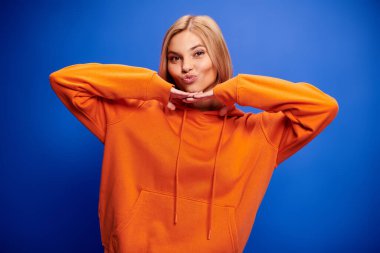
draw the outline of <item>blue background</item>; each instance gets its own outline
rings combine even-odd
[[[313,141],[278,167],[275,172],[259,211],[245,252],[293,252],[380,252],[379,234],[380,230],[379,165],[377,124],[379,115],[376,100],[379,90],[379,30],[380,5],[378,1],[200,1],[82,1],[2,1],[1,8],[1,94],[0,227],[0,252],[102,252],[97,213],[98,194],[103,150],[103,145],[62,104],[51,89],[48,79],[50,73],[67,65],[90,62],[117,63],[158,69],[160,50],[164,33],[175,20],[185,14],[204,14],[213,17],[221,27],[232,57],[234,72],[274,76],[296,82],[309,82],[337,99],[340,109],[337,118]]]

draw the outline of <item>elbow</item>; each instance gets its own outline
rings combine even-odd
[[[54,72],[50,74],[49,77],[49,81],[52,88],[57,85],[57,72]]]
[[[56,87],[60,85],[65,82],[67,75],[67,67],[55,71],[51,73],[50,73],[49,77],[49,81],[52,88]]]
[[[55,91],[57,92],[61,88],[60,85],[60,78],[62,82],[62,80],[60,76],[60,73],[57,73],[60,71],[56,71],[52,73],[49,76],[50,87]]]
[[[49,80],[51,89],[55,91],[57,93],[62,92],[62,91],[65,87],[66,80],[65,73],[62,73],[62,70],[58,70],[49,74]]]
[[[339,105],[336,99],[330,96],[328,96],[328,97],[325,101],[324,105],[325,107],[325,111],[328,116],[327,116],[329,121],[332,121],[337,115],[339,111]]]
[[[56,72],[52,72],[49,76],[49,78],[50,82],[55,81],[57,77],[57,70]]]
[[[80,69],[84,67],[88,67],[86,66],[91,64],[73,64],[75,65],[70,65],[63,68],[57,70],[53,72],[49,75],[49,80],[51,85],[53,86],[58,85],[63,82],[68,75],[68,73],[71,75],[74,73],[71,71],[75,70],[73,71]]]
[[[330,113],[334,115],[334,117],[338,114],[339,110],[339,105],[336,99],[331,97],[329,105],[329,109]]]

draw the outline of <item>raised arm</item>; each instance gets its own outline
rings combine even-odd
[[[244,106],[249,106],[263,110],[261,114],[261,124],[265,135],[269,143],[278,149],[278,153],[276,166],[292,155],[308,143],[322,131],[337,115],[339,108],[336,100],[309,83],[302,82],[294,83],[278,78],[256,75],[240,74],[235,77],[221,84],[217,85],[214,89],[214,95],[227,105],[235,103]]]
[[[86,63],[84,64],[77,64],[65,67],[50,74],[49,78],[52,89],[67,108],[73,113],[75,117],[85,125],[98,139],[104,143],[105,134],[107,125],[118,120],[118,114],[115,105],[115,100],[123,100],[131,106],[139,106],[138,100],[142,101],[146,100],[155,99],[160,101],[165,105],[169,102],[171,84],[162,79],[156,72],[145,68],[116,64]]]

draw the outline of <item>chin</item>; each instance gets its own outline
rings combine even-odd
[[[191,85],[188,85],[184,86],[176,86],[181,90],[187,92],[197,92],[201,90],[199,89],[198,88]]]
[[[200,92],[204,90],[197,88],[191,88],[191,87],[187,89],[187,92],[194,92],[195,93],[196,92]]]

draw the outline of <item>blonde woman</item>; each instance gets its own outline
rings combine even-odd
[[[255,217],[274,170],[278,165],[303,147],[319,134],[334,118],[339,110],[336,100],[309,83],[303,82],[295,83],[274,77],[246,74],[242,74],[232,77],[232,66],[228,50],[221,31],[213,19],[207,16],[193,16],[188,15],[180,18],[171,26],[164,37],[159,72],[144,68],[118,64],[85,63],[67,66],[51,74],[50,80],[52,87],[65,106],[93,133],[105,144],[99,198],[99,215],[102,243],[106,253],[127,252],[202,252],[206,253],[243,252],[254,222]],[[234,104],[262,109],[261,113],[243,113]]]

